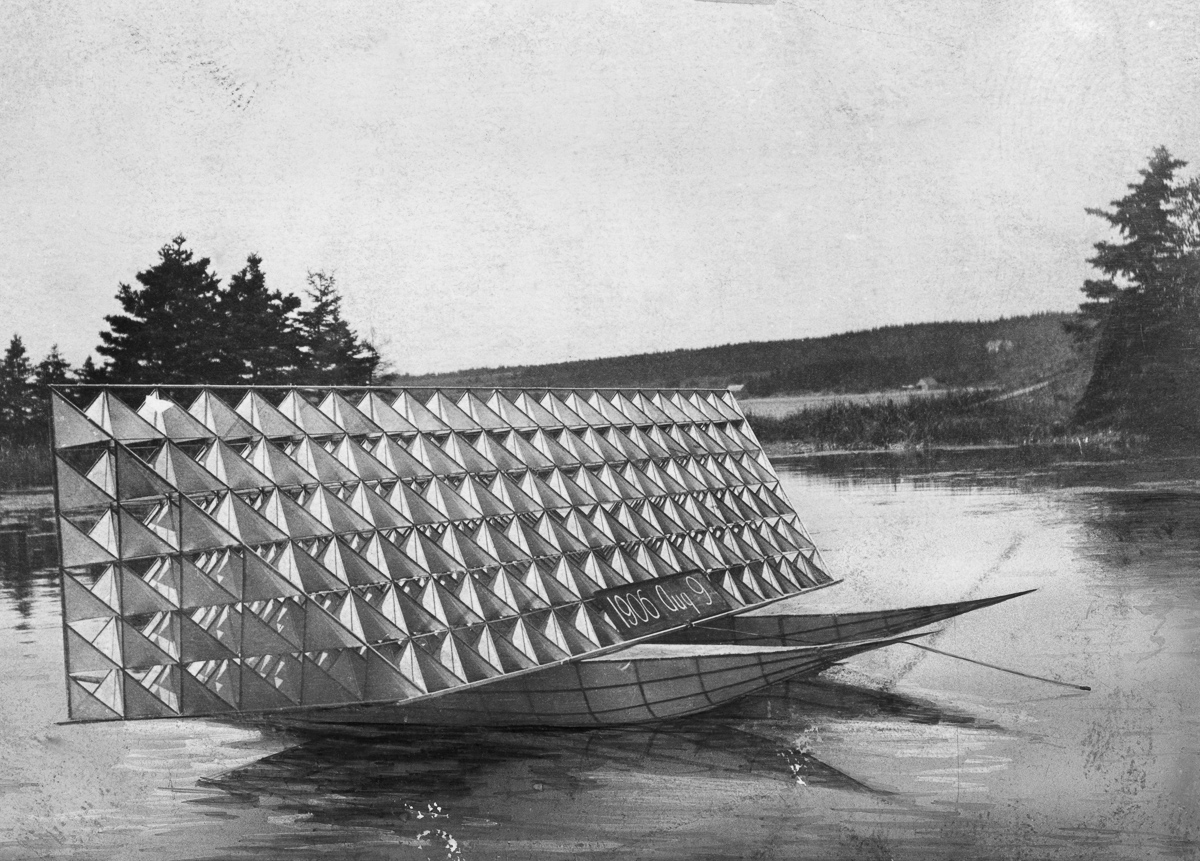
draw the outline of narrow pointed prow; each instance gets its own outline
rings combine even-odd
[[[671,642],[693,642],[698,643],[721,642],[763,645],[818,645],[863,640],[901,634],[1029,594],[1034,588],[997,596],[940,604],[845,613],[746,614],[718,620],[711,620],[672,637]]]

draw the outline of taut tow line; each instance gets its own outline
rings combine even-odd
[[[1034,675],[1003,667],[948,652],[910,641],[904,641],[902,644],[937,654],[1018,676],[1029,679],[1087,692],[1092,690],[1090,686],[1076,684]]]

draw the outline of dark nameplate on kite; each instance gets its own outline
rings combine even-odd
[[[623,635],[633,637],[664,631],[728,611],[732,608],[712,584],[705,572],[692,571],[599,591],[592,598],[593,607],[605,615]]]

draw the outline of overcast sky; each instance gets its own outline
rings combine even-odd
[[[1105,235],[1103,224],[1082,211],[1120,196],[1157,143],[1200,163],[1200,15],[1194,2],[890,0],[757,4],[681,0],[565,2],[190,3],[5,2],[0,38],[0,337],[18,331],[38,358],[56,341],[74,362],[94,348],[118,285],[154,262],[157,249],[178,232],[226,278],[258,252],[272,287],[300,292],[307,269],[335,270],[353,323],[376,339],[395,369],[411,372],[557,360],[811,335],[910,321],[985,318],[1076,306],[1091,243]]]

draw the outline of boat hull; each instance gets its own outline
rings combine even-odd
[[[902,637],[819,646],[671,645],[649,644],[508,679],[418,702],[315,710],[278,716],[280,721],[292,726],[411,724],[464,726],[591,727],[639,724],[686,716],[713,709],[783,680],[817,673],[852,655],[900,642]]]

